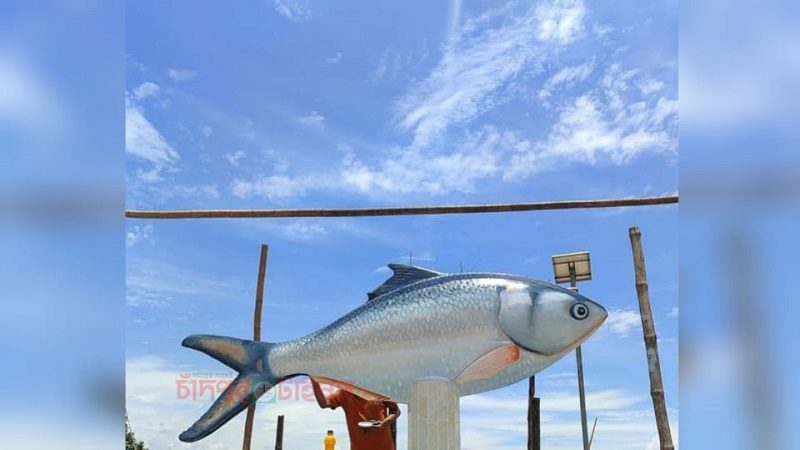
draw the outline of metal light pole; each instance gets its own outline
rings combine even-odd
[[[568,254],[556,255],[552,257],[555,280],[557,284],[568,280],[570,284],[570,289],[577,292],[577,281],[591,280],[591,268],[589,251]],[[583,450],[590,450],[585,395],[584,378],[581,346],[576,346],[576,355],[582,432]]]

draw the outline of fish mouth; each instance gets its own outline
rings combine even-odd
[[[590,328],[569,345],[566,349],[570,350],[579,345],[584,341],[600,327],[604,323],[607,318],[607,314],[602,320],[597,321],[597,323]]]
[[[543,355],[547,356],[552,356],[564,354],[570,352],[584,341],[606,321],[608,315],[601,320],[597,321],[597,323],[587,330],[581,335],[561,351]]]

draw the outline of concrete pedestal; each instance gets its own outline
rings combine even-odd
[[[408,422],[408,450],[460,450],[460,406],[458,389],[454,383],[444,378],[431,378],[421,380],[411,386],[408,404],[409,417]]]

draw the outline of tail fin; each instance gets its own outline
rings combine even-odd
[[[269,348],[274,344],[263,343],[220,336],[204,335],[193,335],[184,339],[182,345],[205,353],[239,372],[238,376],[225,390],[205,413],[188,429],[178,437],[182,442],[194,442],[211,434],[255,401],[281,380],[271,373],[266,362]]]

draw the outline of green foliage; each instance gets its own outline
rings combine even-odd
[[[126,414],[125,431],[126,431],[125,440],[125,450],[148,450],[143,441],[137,441],[137,440],[133,432],[130,428]]]

